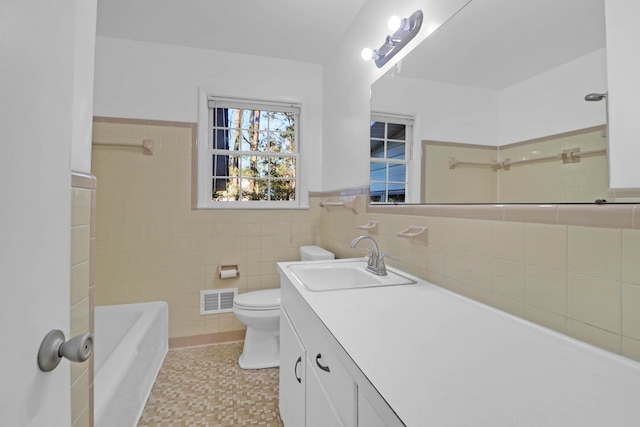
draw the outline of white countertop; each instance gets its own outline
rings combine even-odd
[[[278,265],[364,374],[407,426],[486,426],[490,427],[509,426],[599,426],[640,426],[640,363],[613,354],[455,294],[414,277],[418,284],[322,292],[307,291],[286,268],[291,262]]]

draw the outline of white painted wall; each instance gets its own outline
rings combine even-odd
[[[256,99],[302,102],[303,111],[301,118],[301,157],[303,172],[307,173],[308,189],[312,191],[320,190],[322,147],[322,66],[285,60],[176,46],[98,37],[96,45],[96,62],[94,112],[96,116],[194,122],[198,121],[198,89],[203,88],[209,94]]]
[[[0,125],[0,194],[3,204],[0,214],[0,330],[4,345],[0,370],[0,424],[8,426],[57,426],[66,427],[70,426],[70,376],[69,361],[63,361],[53,372],[45,373],[38,371],[36,356],[42,339],[50,329],[60,329],[69,336],[71,162],[72,140],[91,123],[74,115],[77,100],[90,98],[90,93],[83,84],[77,85],[75,79],[86,82],[90,76],[78,74],[88,72],[93,61],[91,48],[75,49],[86,39],[90,40],[95,31],[96,0],[5,0],[0,3]],[[79,164],[88,164],[86,158],[79,158]]]
[[[497,93],[492,90],[407,78],[385,76],[372,84],[371,110],[412,115],[416,117],[416,125],[415,129],[416,141],[429,140],[490,145],[496,145],[497,125]]]
[[[610,154],[610,187],[615,188],[640,188],[640,176],[638,162],[640,158],[640,89],[640,26],[637,21],[640,14],[640,2],[625,0],[605,0],[606,35],[607,39],[607,61],[609,82]]]
[[[502,145],[599,125],[606,124],[606,102],[586,102],[583,97],[589,93],[601,93],[607,91],[606,49],[601,49],[538,75],[532,78],[498,92],[498,132],[497,139],[498,145]]]
[[[422,155],[422,140],[456,142],[487,145],[496,145],[497,125],[497,96],[496,91],[394,76],[390,75],[379,79],[372,85],[371,96],[371,111],[411,115],[415,118],[412,159],[417,159],[409,170],[409,200],[418,202],[421,198],[419,184],[422,180],[421,161]]]
[[[369,165],[368,154],[370,85],[447,19],[469,1],[467,0],[415,0],[399,2],[393,2],[381,0],[368,0],[333,54],[324,64],[323,91],[324,95],[323,116],[324,121],[323,140],[324,161],[322,171],[322,185],[324,190],[333,190],[368,185]],[[377,69],[373,62],[361,60],[360,53],[364,47],[376,48],[380,46],[389,32],[386,24],[389,17],[395,15],[406,17],[418,9],[422,9],[425,18],[421,32],[395,57],[381,69]]]
[[[602,49],[572,61],[503,90],[498,91],[390,76],[384,76],[372,85],[371,109],[376,111],[395,112],[414,115],[417,119],[416,134],[419,141],[424,139],[490,145],[501,145],[604,124],[606,120],[606,106],[604,102],[586,102],[583,97],[590,92],[606,92],[607,83],[606,68],[606,51]]]

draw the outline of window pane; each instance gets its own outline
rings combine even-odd
[[[269,130],[276,131],[294,131],[294,113],[278,112],[270,112]]]
[[[389,166],[389,172],[388,181],[402,182],[406,182],[406,164],[395,164],[391,163]]]
[[[295,136],[293,133],[273,132],[270,135],[270,151],[274,152],[291,153],[295,152],[294,140]]]
[[[370,162],[370,181],[386,181],[386,163]]]
[[[387,141],[387,159],[405,159],[405,155],[406,145],[404,142],[395,142]]]
[[[228,178],[224,178],[226,179],[214,179],[213,182],[214,199],[215,197],[215,193],[219,191],[225,191],[227,188],[227,183],[229,182]]]
[[[225,128],[228,126],[227,113],[227,109],[213,109],[213,140],[212,149],[228,149],[228,130]]]
[[[264,179],[244,178],[242,180],[242,200],[268,200],[269,192],[268,180]]]
[[[214,126],[221,127],[230,127],[232,122],[236,121],[239,113],[239,109],[225,108],[215,108],[214,111]]]
[[[371,139],[373,140],[370,140],[370,147],[371,157],[374,158],[384,158],[385,154],[384,153],[384,141],[376,140]]]
[[[370,198],[372,202],[386,202],[386,182],[378,182],[372,181],[370,184]]]
[[[373,192],[378,193],[384,192],[386,191],[386,187],[385,182],[373,181],[370,183],[370,187],[372,194]]]
[[[240,149],[242,140],[242,135],[240,131],[234,129],[230,129],[228,132],[228,149],[236,151]]]
[[[399,202],[405,202],[406,187],[405,183],[389,183],[388,188],[388,201]]]
[[[295,178],[295,167],[296,165],[295,158],[270,157],[270,176],[277,178]]]
[[[388,123],[387,136],[388,139],[405,140],[406,138],[406,125],[401,124]]]
[[[270,166],[269,157],[265,156],[259,156],[256,158],[257,164],[259,177],[268,177],[270,174]]]
[[[295,180],[272,180],[271,183],[271,199],[281,201],[295,200]]]
[[[227,109],[228,115],[228,127],[233,128],[240,128],[241,119],[242,115],[242,110],[238,109],[231,108]]]
[[[258,121],[255,125],[261,130],[267,130],[269,126],[269,118],[270,112],[266,111],[259,111]]]
[[[229,156],[223,155],[213,155],[213,176],[217,177],[224,176],[229,176]]]
[[[223,118],[226,112],[226,109],[218,108],[213,108],[212,111],[213,114],[212,119],[212,125],[213,127],[222,126],[224,121]]]
[[[239,116],[236,122],[231,121],[231,126],[240,128],[245,129],[257,129],[256,123],[259,123],[259,111],[249,110],[241,109],[243,110],[239,110]]]
[[[212,200],[221,201],[238,200],[239,194],[238,178],[229,178],[227,179],[213,179],[213,185]]]
[[[242,176],[260,177],[264,177],[268,176],[269,168],[268,157],[264,156],[242,156]]]
[[[227,163],[227,173],[224,175],[218,174],[215,176],[238,176],[239,174],[239,157],[237,156],[228,156]]]
[[[246,130],[242,130],[238,132],[239,134],[239,141],[234,144],[236,150],[251,151],[256,151],[258,142],[258,132]]]
[[[267,132],[257,132],[255,137],[257,138],[257,151],[267,152],[269,149],[269,136]]]
[[[384,137],[385,122],[372,122],[371,125],[371,136],[372,138],[376,138],[383,139]]]

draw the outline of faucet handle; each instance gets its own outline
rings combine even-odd
[[[365,250],[368,254],[367,261],[368,266],[372,266],[377,262],[377,258],[378,254],[373,250],[369,248],[365,248]]]
[[[376,261],[377,273],[377,274],[382,275],[386,275],[387,273],[384,258],[389,258],[389,255],[382,253],[378,254]]]
[[[380,254],[374,250],[369,248],[366,248],[365,251],[367,252],[369,260],[372,261],[375,259],[379,258]]]

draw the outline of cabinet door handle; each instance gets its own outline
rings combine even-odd
[[[298,376],[298,367],[300,364],[302,360],[301,357],[299,357],[296,362],[294,368],[294,374],[298,382],[301,383],[301,378],[302,377]]]
[[[316,357],[316,363],[318,367],[324,371],[329,372],[330,372],[330,368],[327,366],[323,366],[319,361],[322,357],[322,356],[319,352]]]

